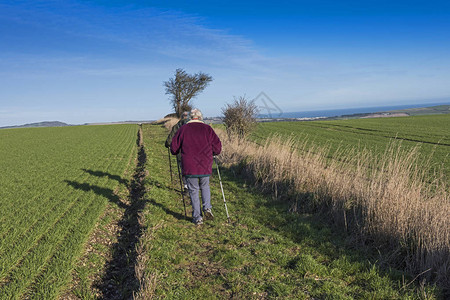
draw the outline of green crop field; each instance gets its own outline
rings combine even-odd
[[[134,125],[116,125],[112,126],[84,126],[53,128],[7,129],[0,131],[0,205],[2,213],[0,217],[0,299],[17,299],[28,298],[53,299],[67,283],[74,263],[96,222],[109,201],[116,202],[115,190],[125,187],[127,183],[123,176],[124,172],[134,165],[136,154],[136,141],[138,128]]]
[[[270,135],[275,133],[287,136],[293,136],[299,140],[307,139],[314,144],[330,148],[331,152],[339,148],[357,147],[366,148],[376,153],[382,153],[393,140],[401,141],[402,147],[411,148],[419,145],[421,159],[429,159],[431,154],[431,163],[435,169],[443,166],[446,176],[450,175],[449,153],[450,147],[450,114],[440,115],[405,117],[343,120],[334,121],[290,122],[280,122],[260,123],[252,136],[255,141],[262,142]]]

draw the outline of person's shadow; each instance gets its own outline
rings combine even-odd
[[[87,173],[93,176],[102,177],[107,177],[110,179],[115,180],[120,183],[128,186],[129,185],[129,181],[117,175],[113,175],[109,173],[97,170],[97,171],[87,169],[83,168],[82,170]]]
[[[88,183],[83,183],[75,181],[68,180],[64,180],[65,183],[74,188],[77,189],[87,192],[93,191],[95,193],[107,199],[111,202],[116,204],[120,207],[123,208],[127,208],[127,205],[122,202],[119,197],[115,194],[113,190],[95,185],[92,185]]]

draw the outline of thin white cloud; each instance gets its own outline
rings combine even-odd
[[[47,39],[56,39],[61,38],[66,44],[60,46],[60,55],[68,57],[67,63],[72,64],[76,62],[70,55],[76,54],[78,45],[70,43],[71,36],[91,44],[92,51],[82,51],[78,55],[84,55],[86,59],[100,59],[104,58],[117,59],[118,63],[142,57],[144,64],[148,64],[153,58],[159,61],[175,60],[187,62],[188,65],[201,65],[215,67],[247,69],[253,67],[257,69],[264,65],[259,62],[266,59],[254,49],[251,41],[242,37],[228,34],[222,30],[208,28],[202,25],[200,18],[178,12],[160,11],[151,8],[137,9],[130,7],[118,10],[110,8],[86,6],[77,2],[41,2],[38,6],[29,1],[28,5],[3,5],[2,9],[1,18],[14,22],[37,28],[48,34]],[[45,63],[41,59],[37,59],[36,63]],[[57,10],[47,8],[57,5]],[[109,50],[107,45],[101,43],[110,43]],[[15,18],[7,17],[14,14]],[[35,59],[37,55],[30,55]]]

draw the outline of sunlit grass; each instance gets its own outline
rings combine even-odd
[[[125,170],[135,156],[137,126],[85,126],[54,128],[13,129],[0,131],[0,169],[2,170],[0,178],[0,205],[2,212],[0,219],[0,299],[40,298],[45,299],[55,299],[67,284],[76,259],[80,254],[90,232],[109,201],[113,203],[117,200],[114,191],[119,186],[128,183],[122,177]]]

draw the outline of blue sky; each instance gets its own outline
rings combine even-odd
[[[450,102],[450,1],[263,1],[116,1],[0,1],[0,126],[12,125],[49,120],[58,120],[75,124],[112,121],[157,119],[170,112],[171,107],[162,83],[172,77],[176,68],[182,68],[191,74],[201,71],[212,75],[215,81],[193,102],[207,116],[220,116],[222,107],[236,97],[245,95],[251,100],[263,90],[284,112],[424,103]]]

